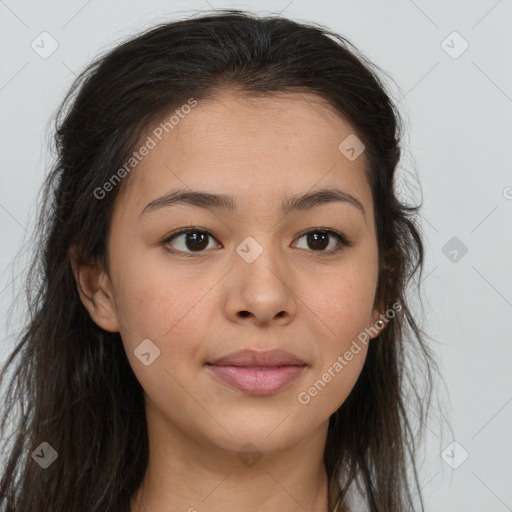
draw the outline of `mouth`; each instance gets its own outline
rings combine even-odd
[[[300,358],[286,351],[276,349],[263,352],[257,352],[253,350],[245,350],[233,353],[210,362],[206,362],[206,368],[216,377],[232,387],[244,392],[257,395],[269,395],[282,390],[298,378],[309,366]]]

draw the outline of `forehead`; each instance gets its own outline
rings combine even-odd
[[[355,131],[351,124],[323,99],[313,94],[299,93],[282,93],[269,96],[253,97],[241,93],[224,91],[209,99],[198,101],[196,106],[174,117],[175,124],[167,125],[167,130],[160,129],[156,138],[153,126],[141,139],[138,147],[151,137],[155,145],[140,161],[132,172],[122,200],[130,202],[140,212],[147,202],[176,187],[199,189],[236,196],[239,204],[250,206],[275,203],[276,209],[281,206],[283,195],[299,194],[314,188],[338,187],[359,198],[364,203],[372,200],[366,175],[364,153],[352,162],[340,151],[339,146],[348,136],[353,136]],[[160,127],[172,116],[172,112],[163,117]]]
[[[306,156],[315,160],[330,146],[331,151],[337,151],[340,136],[354,133],[353,127],[324,100],[316,95],[301,93],[281,93],[268,96],[253,97],[243,93],[225,91],[210,99],[202,101],[173,128],[162,136],[170,143],[161,147],[160,155],[176,159],[185,152],[188,159],[209,157],[226,159],[229,155],[232,159],[248,160],[256,155],[262,157],[273,155],[277,152],[287,157],[288,161],[295,159],[299,161]],[[179,139],[179,144],[172,145],[173,140]]]

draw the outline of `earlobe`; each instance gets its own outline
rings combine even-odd
[[[101,265],[97,264],[84,264],[78,263],[77,259],[70,253],[69,258],[75,280],[80,298],[84,306],[89,313],[93,321],[100,327],[110,332],[119,332],[119,327],[111,283],[108,275]]]
[[[379,311],[378,309],[374,309],[372,313],[372,322],[371,326],[369,330],[371,334],[370,339],[373,339],[380,335],[385,328],[387,324],[385,320],[386,316]]]

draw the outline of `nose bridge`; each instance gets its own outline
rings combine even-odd
[[[247,264],[257,260],[261,254],[277,247],[277,238],[276,234],[279,230],[281,221],[282,220],[274,205],[275,203],[271,197],[271,191],[268,191],[265,197],[258,196],[249,201],[245,200],[246,207],[238,214],[238,220],[240,228],[237,233],[241,240],[236,247],[236,250],[239,255]],[[273,258],[274,254],[268,254],[264,255]]]
[[[258,229],[251,229],[241,234],[245,235],[241,242],[237,245],[235,250],[238,256],[243,261],[239,263],[243,269],[250,272],[255,270],[259,274],[266,269],[270,273],[269,266],[273,271],[273,273],[279,273],[279,268],[285,269],[282,266],[282,258],[279,238],[276,234],[276,230],[267,222],[264,226]],[[276,224],[275,220],[271,221]]]

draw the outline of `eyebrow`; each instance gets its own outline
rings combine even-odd
[[[147,212],[166,207],[177,205],[186,205],[208,209],[212,208],[215,209],[234,210],[238,209],[238,203],[234,197],[224,194],[220,194],[197,190],[189,189],[177,189],[151,201],[143,209],[140,216]],[[314,191],[287,197],[283,202],[281,206],[282,213],[286,214],[292,211],[306,211],[322,205],[337,202],[351,204],[361,211],[366,220],[365,210],[361,202],[351,194],[335,188],[322,188]]]

